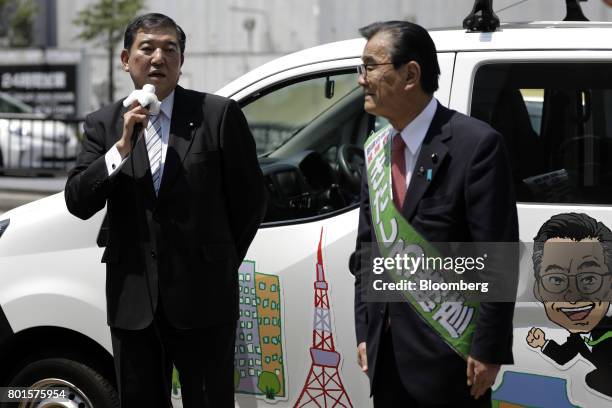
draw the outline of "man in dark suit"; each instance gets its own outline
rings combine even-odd
[[[235,325],[238,317],[237,268],[242,261],[263,217],[265,206],[263,178],[258,164],[253,137],[237,103],[218,96],[187,90],[177,85],[184,57],[185,34],[173,20],[161,14],[147,14],[132,21],[126,30],[121,58],[123,69],[130,74],[136,89],[152,83],[161,102],[160,114],[154,115],[136,102],[126,109],[119,101],[86,116],[83,150],[68,178],[65,194],[68,211],[85,220],[107,205],[107,232],[101,231],[106,248],[103,257],[107,270],[106,288],[108,321],[111,331],[120,400],[123,407],[168,407],[172,364],[179,371],[184,407],[233,407],[233,361]],[[136,129],[140,123],[145,130]]]
[[[612,318],[606,316],[610,311],[610,299],[612,295],[612,274],[610,270],[612,263],[612,233],[609,228],[586,214],[578,213],[556,214],[543,224],[534,239],[533,261],[535,278],[534,291],[535,297],[543,303],[547,317],[554,323],[564,328],[570,333],[566,341],[560,344],[553,340],[548,340],[541,328],[534,327],[529,330],[526,340],[533,349],[539,349],[559,365],[563,366],[580,355],[596,367],[586,375],[585,379],[588,386],[608,396],[612,396]]]
[[[432,96],[438,87],[439,67],[434,43],[425,29],[412,23],[394,21],[372,24],[359,31],[368,40],[362,56],[363,64],[359,70],[359,83],[365,91],[365,111],[388,119],[392,127],[388,131],[391,147],[392,202],[405,220],[428,242],[518,242],[518,223],[510,168],[502,137],[488,125],[441,106]],[[355,318],[359,364],[370,377],[375,407],[468,406],[490,406],[490,390],[501,364],[512,364],[512,331],[513,303],[481,303],[468,357],[464,358],[451,348],[408,302],[366,302],[362,296],[368,281],[365,274],[372,274],[371,265],[363,265],[369,251],[380,257],[378,246],[369,249],[377,240],[367,178],[364,173],[356,251],[351,260],[351,269],[355,274]]]

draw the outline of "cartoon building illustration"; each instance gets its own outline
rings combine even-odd
[[[236,392],[264,396],[269,399],[285,396],[284,366],[282,348],[281,315],[280,285],[278,276],[259,273],[255,271],[255,262],[249,261],[244,261],[238,270],[240,318],[236,334],[235,359],[235,380]]]
[[[322,255],[322,242],[323,230],[322,230],[317,252],[316,279],[314,283],[314,313],[312,337],[313,341],[310,351],[311,359],[311,366],[307,376],[305,384],[293,408],[302,407],[353,407],[341,380],[339,368],[341,356],[335,349],[331,319],[331,309],[328,296],[328,284],[325,277]]]
[[[241,264],[238,275],[239,283],[239,295],[240,317],[236,334],[235,367],[238,371],[240,379],[239,381],[238,390],[256,394],[258,376],[262,372],[260,339],[257,321],[257,299],[255,285],[255,263],[247,261]]]
[[[265,374],[264,377],[260,377],[259,385],[259,389],[268,395],[275,390],[274,394],[280,396],[284,396],[283,365],[281,335],[281,322],[279,289],[279,282],[278,277],[272,275],[256,274],[256,293],[258,293],[258,303],[257,307],[259,332],[262,354],[263,358],[262,363],[262,373],[271,373],[278,378],[278,384],[274,384],[274,380],[270,374]]]

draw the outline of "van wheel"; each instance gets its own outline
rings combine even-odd
[[[48,358],[31,362],[23,367],[10,382],[10,386],[26,387],[42,389],[58,389],[65,390],[67,399],[55,403],[51,400],[34,402],[30,400],[19,407],[54,407],[77,408],[112,408],[119,407],[118,395],[113,385],[105,378],[93,369],[76,361],[63,358]]]

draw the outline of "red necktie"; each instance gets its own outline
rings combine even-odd
[[[392,171],[392,177],[393,197],[396,207],[401,211],[404,203],[406,192],[406,165],[404,152],[406,145],[403,139],[398,132],[394,137],[392,143],[392,155],[391,159]]]

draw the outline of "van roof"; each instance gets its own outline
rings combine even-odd
[[[582,22],[536,21],[520,23],[504,23],[494,32],[483,33],[479,32],[467,32],[462,28],[441,28],[429,30],[439,52],[509,50],[612,50],[612,22]],[[228,96],[261,79],[285,70],[310,64],[342,59],[360,58],[365,42],[363,38],[334,42],[302,50],[271,61],[257,68],[222,88],[218,93]]]

